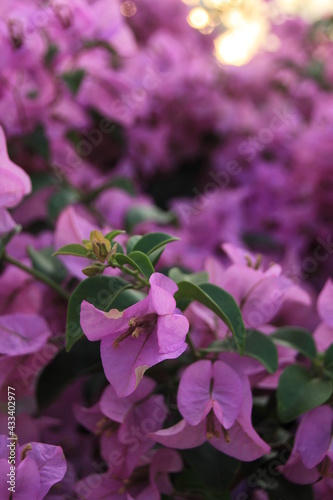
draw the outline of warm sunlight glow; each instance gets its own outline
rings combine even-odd
[[[328,14],[333,14],[333,0],[275,0],[275,4],[279,10],[285,13],[290,14],[298,14],[302,15],[306,19],[311,21],[319,19]]]
[[[187,19],[189,24],[194,28],[197,29],[203,29],[207,27],[209,25],[210,21],[210,17],[207,11],[201,7],[197,7],[197,8],[192,9],[189,14]]]
[[[219,61],[225,64],[230,64],[238,66],[244,64],[251,59],[262,43],[266,35],[266,23],[256,20],[245,23],[243,23],[236,29],[230,30],[216,38],[214,42],[216,55]]]

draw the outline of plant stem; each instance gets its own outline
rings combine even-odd
[[[70,294],[54,281],[43,273],[35,269],[29,267],[12,257],[4,253],[3,259],[9,263],[21,269],[35,278],[40,281],[46,284],[59,294],[64,299],[69,300]]]
[[[139,281],[140,281],[142,285],[147,286],[149,286],[149,284],[148,280],[145,279],[140,276],[138,271],[135,271],[128,268],[123,265],[119,265],[118,263],[117,267],[125,273],[126,273],[134,277]]]

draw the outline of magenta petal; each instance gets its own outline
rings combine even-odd
[[[18,500],[38,500],[44,498],[45,495],[41,496],[41,488],[39,472],[37,465],[33,459],[28,456],[18,465],[16,473],[16,484],[15,493],[12,497]]]
[[[319,296],[317,304],[317,308],[320,316],[323,321],[332,327],[333,327],[333,281],[329,278]]]
[[[191,365],[184,371],[179,386],[177,398],[178,406],[180,412],[186,421],[193,426],[197,425],[202,421],[203,421],[211,409],[213,405],[210,395],[210,388],[213,375],[212,366],[212,362],[208,360],[201,360]]]
[[[179,387],[178,394],[178,404],[181,414],[190,425],[196,425],[204,419],[212,408],[220,423],[228,430],[235,421],[240,411],[243,398],[243,394],[242,383],[236,372],[225,363],[218,361],[212,364],[210,360],[203,360],[195,363],[188,367],[183,374]]]
[[[261,325],[265,325],[276,315],[285,299],[286,292],[291,286],[291,282],[283,276],[267,276],[255,284],[250,292],[249,292],[242,309],[244,320],[248,326],[255,328]]]
[[[316,343],[317,350],[322,352],[326,350],[333,342],[333,326],[331,326],[325,323],[320,323],[316,329],[313,334],[314,339]]]
[[[84,427],[94,433],[96,433],[98,429],[98,423],[104,416],[101,410],[100,404],[97,403],[91,407],[87,408],[80,406],[77,404],[73,404],[73,411],[76,421]]]
[[[180,347],[184,345],[186,335],[189,329],[189,323],[187,319],[184,315],[180,314],[172,314],[158,317],[157,326],[157,332],[159,348],[160,353],[165,353],[172,352]]]
[[[16,224],[15,222],[9,213],[6,209],[0,207],[0,236],[10,231],[14,228]]]
[[[9,499],[10,492],[8,492],[8,487],[11,486],[6,483],[8,479],[7,474],[9,474],[10,469],[10,465],[8,464],[8,460],[6,444],[5,444],[3,448],[6,452],[6,458],[0,458],[0,498],[5,500]],[[6,439],[7,441],[7,437],[6,435]]]
[[[178,287],[175,282],[166,276],[160,273],[156,272],[151,275],[151,276],[149,281],[152,287],[159,287],[163,289],[169,293],[169,294],[174,295],[178,289]]]
[[[309,484],[313,483],[319,479],[320,475],[316,468],[309,469],[305,467],[299,455],[292,458],[290,457],[287,462],[284,466],[277,467],[277,469],[282,471],[283,475],[292,482],[299,484]]]
[[[147,397],[153,390],[156,384],[153,380],[148,377],[144,377],[135,392],[128,396],[123,398],[118,397],[114,389],[110,384],[104,391],[100,400],[100,407],[104,415],[117,422],[122,422],[128,412],[135,403]]]
[[[174,310],[176,306],[176,303],[173,295],[178,289],[177,285],[169,278],[159,273],[155,273],[150,277],[150,281],[151,287],[149,293],[151,303],[151,307],[158,315],[162,315],[171,314]]]
[[[81,305],[80,323],[83,331],[90,341],[94,341],[99,340],[112,333],[116,335],[121,332],[126,331],[129,320],[123,317],[124,314],[114,309],[106,313],[98,309],[90,303],[83,301]]]
[[[265,443],[255,431],[250,423],[238,420],[236,422],[228,431],[230,442],[226,442],[223,436],[219,438],[213,437],[209,442],[217,449],[228,455],[243,461],[253,461],[270,452],[270,447]]]
[[[240,412],[243,399],[243,393],[242,382],[235,371],[226,364],[220,361],[213,363],[213,383],[211,399],[212,399],[213,409],[216,416],[220,423],[228,430],[234,423]]]
[[[117,349],[113,345],[114,340],[109,335],[102,339],[101,344],[101,354],[102,362],[106,377],[114,388],[118,397],[125,397],[132,393],[136,388],[148,368],[161,361],[156,338],[156,331],[148,335],[140,335],[135,340],[130,336],[122,341]]]
[[[308,412],[302,419],[296,434],[294,448],[291,457],[299,454],[306,468],[311,469],[320,463],[324,458],[330,445],[332,435],[333,415],[333,411],[331,407],[325,404],[324,406],[318,407]]]
[[[235,423],[228,431],[230,443],[227,443],[223,436],[220,438],[213,437],[211,441],[210,441],[212,445],[221,451],[240,460],[247,461],[255,460],[265,454],[269,453],[270,448],[260,437],[253,428],[251,420],[252,404],[252,395],[248,377],[240,371],[239,376],[242,382],[243,398],[242,406],[238,417]]]
[[[67,468],[66,460],[62,448],[59,446],[55,446],[46,444],[31,442],[32,449],[27,452],[27,457],[31,458],[38,467],[40,479],[40,488],[38,498],[37,500],[43,499],[51,487],[58,482],[62,480],[66,472]]]
[[[18,204],[25,195],[31,192],[31,182],[29,177],[23,169],[11,161],[8,156],[5,134],[2,127],[0,125],[0,177],[1,181],[0,186],[0,207],[12,207]]]
[[[75,487],[75,491],[79,499],[104,500],[108,498],[112,498],[112,500],[126,500],[126,493],[118,493],[124,485],[121,480],[111,478],[109,471],[104,474],[92,474],[84,478],[77,483]]]
[[[123,425],[120,426],[118,434],[118,440],[126,445],[126,440],[131,434],[136,427],[140,430],[141,438],[142,441],[149,441],[152,439],[148,439],[147,434],[160,430],[167,415],[167,409],[164,403],[163,395],[153,395],[141,403],[133,406],[126,416]]]
[[[161,430],[150,435],[155,441],[167,447],[179,449],[185,449],[192,448],[202,445],[206,440],[206,424],[203,422],[196,426],[191,426],[184,420],[182,420],[170,428]]]
[[[0,317],[0,332],[1,336],[0,345],[0,353],[14,356],[19,355],[28,354],[36,351],[43,347],[51,333],[45,320],[41,316],[30,314],[23,314],[17,313]]]
[[[171,482],[167,473],[170,472],[178,472],[182,470],[183,465],[181,457],[177,451],[166,448],[159,448],[156,452],[151,463],[150,470],[150,479],[151,483],[157,486],[157,491],[168,495],[172,495],[174,488]]]

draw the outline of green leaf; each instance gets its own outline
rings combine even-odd
[[[280,420],[285,423],[290,422],[304,413],[326,402],[332,394],[332,385],[330,381],[314,377],[303,367],[297,365],[293,365],[287,367],[280,376],[277,394],[277,407]]]
[[[54,59],[57,55],[59,53],[59,49],[58,46],[52,43],[51,42],[48,46],[47,51],[45,54],[44,58],[44,62],[45,66],[50,67]]]
[[[79,199],[79,194],[72,189],[65,188],[58,191],[51,196],[48,202],[48,216],[53,223],[58,217],[64,208],[71,204],[76,203]]]
[[[278,356],[277,349],[270,337],[258,331],[254,330],[247,330],[244,354],[252,357],[256,359],[262,363],[265,367],[269,373],[273,373],[277,371],[278,367]]]
[[[83,245],[77,244],[70,244],[62,247],[53,254],[56,255],[68,255],[87,258],[88,251]]]
[[[333,377],[333,345],[332,343],[326,351],[324,357],[324,368],[330,377]]]
[[[78,93],[80,87],[82,82],[85,75],[85,70],[81,69],[76,69],[78,70],[63,73],[62,78],[67,85],[71,92],[75,95]]]
[[[245,328],[240,309],[232,296],[221,288],[209,283],[198,285],[188,282],[183,281],[178,284],[179,291],[174,295],[176,300],[182,299],[191,300],[189,301],[195,300],[203,304],[219,316],[232,332],[238,349],[241,354],[244,352],[246,333]]]
[[[7,245],[15,235],[21,232],[22,228],[22,226],[18,225],[16,225],[12,230],[4,234],[0,239],[0,259],[1,259]]]
[[[160,249],[158,249],[149,255],[149,258],[151,262],[154,267],[156,266],[164,250],[164,248]]]
[[[151,262],[147,256],[143,253],[139,251],[132,251],[128,256],[134,261],[136,265],[140,270],[141,273],[149,279],[151,275],[155,272],[154,268]]]
[[[53,256],[53,248],[45,248],[39,251],[35,250],[32,246],[27,246],[27,252],[31,260],[33,267],[47,276],[57,283],[61,283],[67,274],[67,270],[60,260]]]
[[[32,188],[32,192],[35,193],[39,190],[48,187],[54,187],[54,180],[53,176],[49,173],[44,173],[39,172],[37,173],[32,173],[30,177],[31,178]]]
[[[104,237],[110,241],[111,242],[112,242],[114,238],[118,236],[119,234],[123,234],[126,232],[123,230],[113,230],[105,235]]]
[[[214,448],[207,442],[202,445],[195,448],[184,450],[181,453],[186,463],[188,464],[198,478],[199,477],[213,492],[220,492],[227,489],[233,478],[240,464],[239,460],[229,456]]]
[[[125,177],[121,177],[121,176],[112,179],[112,187],[117,187],[126,192],[132,196],[136,196],[136,190],[134,185],[132,181]]]
[[[85,376],[91,373],[103,373],[103,370],[100,357],[100,342],[90,342],[85,336],[74,347],[71,352],[67,352],[63,349],[50,361],[42,371],[37,382],[37,398],[39,409],[44,409],[57,399],[67,386],[73,383],[77,378]]]
[[[44,125],[38,124],[32,132],[24,136],[24,142],[27,147],[34,153],[39,155],[46,161],[48,161],[50,152],[49,147],[49,143],[46,133],[45,135]]]
[[[139,241],[136,243],[132,249],[132,251],[140,251],[146,254],[146,255],[150,255],[157,250],[163,248],[168,244],[179,240],[179,238],[172,236],[168,234],[156,232],[157,233],[153,233],[147,234],[141,237]]]
[[[126,250],[127,254],[129,254],[133,249],[136,244],[142,237],[141,235],[134,235],[130,237],[127,243]]]
[[[209,279],[208,273],[206,272],[189,273],[185,273],[178,268],[179,267],[175,267],[170,269],[168,275],[171,279],[177,283],[181,282],[182,281],[186,281],[199,285],[204,283],[208,283]]]
[[[130,255],[116,254],[114,259],[121,265],[127,265],[131,266],[134,270],[138,270],[143,276],[149,278],[154,271],[154,269],[149,259],[146,255],[141,252],[136,251],[129,254]]]
[[[69,351],[74,344],[83,334],[80,324],[80,312],[82,300],[86,300],[99,309],[106,311],[110,310],[111,306],[120,310],[122,310],[134,304],[144,296],[138,292],[128,289],[132,286],[125,281],[117,277],[99,276],[95,276],[82,281],[73,292],[69,300],[67,313],[66,336],[67,351]]]
[[[117,253],[119,254],[123,254],[125,253],[123,248],[121,244],[118,242],[114,242],[117,243]]]
[[[125,226],[130,233],[134,227],[138,224],[144,221],[153,221],[160,224],[168,224],[176,222],[176,215],[170,212],[166,212],[155,206],[150,206],[134,206],[129,209],[126,215],[125,220]]]
[[[278,353],[276,347],[269,336],[255,330],[246,330],[246,338],[244,352],[243,354],[256,359],[263,364],[269,373],[275,373],[278,367]],[[237,346],[234,338],[227,338],[223,340],[217,340],[211,343],[208,347],[200,349],[200,352],[205,353],[213,353],[237,351]]]
[[[280,345],[294,349],[295,349],[304,355],[312,359],[317,355],[315,343],[311,334],[308,330],[302,328],[294,327],[282,327],[275,331],[270,337],[273,341]]]

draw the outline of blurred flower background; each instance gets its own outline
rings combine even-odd
[[[319,304],[330,301],[333,262],[333,0],[2,0],[0,4],[0,124],[4,132],[0,134],[0,257],[0,319],[5,326],[15,319],[29,341],[0,350],[1,390],[5,399],[7,383],[16,383],[19,406],[18,426],[22,436],[21,444],[36,441],[51,443],[46,453],[60,455],[51,445],[62,445],[68,463],[67,474],[56,492],[51,491],[49,498],[65,498],[82,479],[97,471],[91,467],[98,453],[97,437],[101,434],[88,415],[101,412],[98,400],[106,381],[94,377],[93,383],[81,374],[74,382],[64,356],[67,297],[89,272],[89,259],[51,256],[61,246],[89,239],[91,229],[104,234],[118,228],[136,236],[161,231],[180,237],[162,255],[156,270],[166,274],[174,265],[187,274],[207,270],[212,282],[233,293],[241,305],[248,295],[247,280],[263,283],[260,301],[267,293],[264,277],[278,289],[289,290],[272,314],[258,325],[266,332],[285,324],[301,326],[313,331],[320,352],[332,344],[332,315]],[[212,318],[191,305],[186,316],[195,322],[194,335],[200,347],[207,347],[206,336],[211,334]],[[252,389],[259,381],[265,390],[276,389],[278,379],[250,366]],[[331,498],[333,487],[331,478],[314,490],[317,498]],[[295,355],[280,348],[283,367],[295,360]],[[26,273],[27,267],[45,276],[42,283]],[[86,345],[87,363],[100,355]],[[170,463],[179,471],[178,455],[171,455]],[[39,376],[45,369],[47,383],[42,387]],[[34,327],[20,315],[33,316]],[[126,244],[126,235],[119,234],[119,245]],[[75,403],[75,410],[67,411],[68,401]],[[27,421],[34,432],[25,433]],[[110,482],[109,491],[121,487]],[[48,365],[54,359],[60,359],[59,365]],[[116,269],[108,270],[112,276],[118,276]],[[60,381],[61,391],[51,383]],[[256,500],[269,498],[258,493]]]

